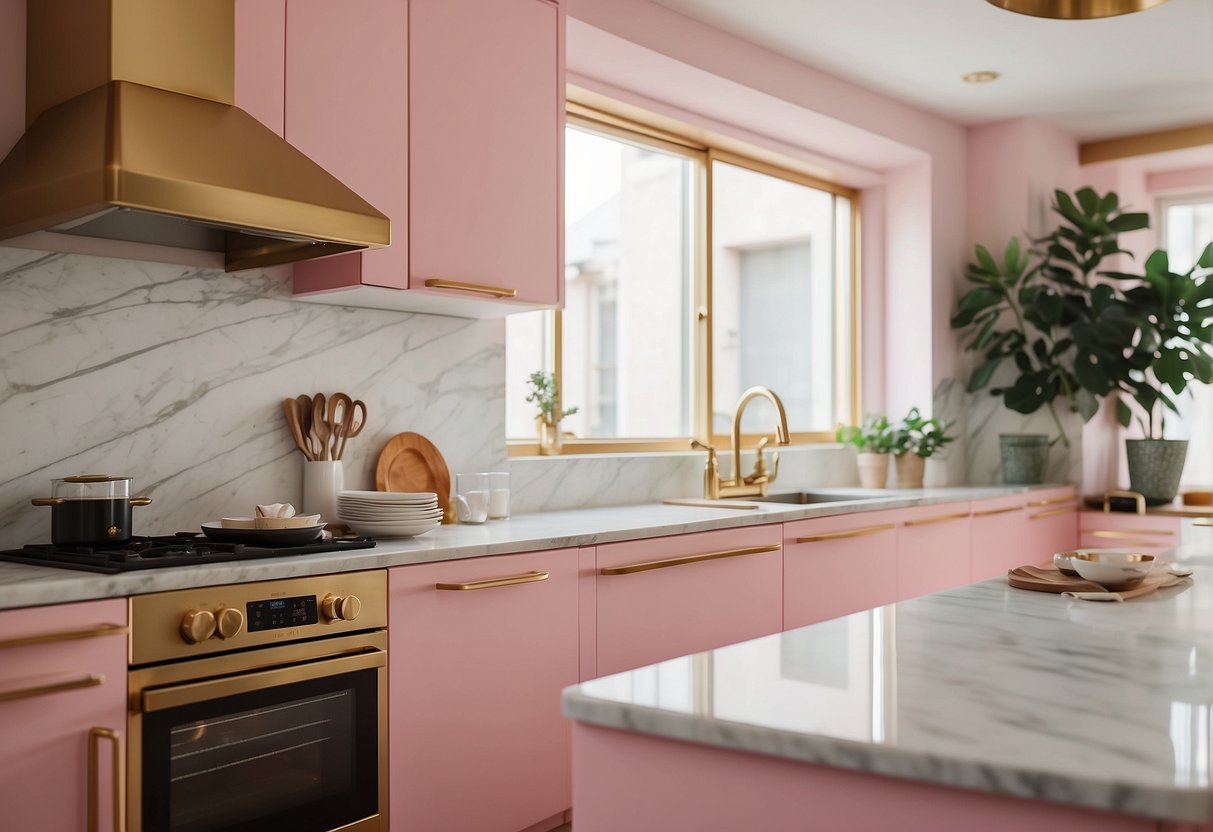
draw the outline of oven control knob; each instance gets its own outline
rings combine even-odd
[[[208,610],[199,610],[195,609],[187,612],[183,618],[180,630],[183,640],[189,644],[197,644],[205,641],[213,636],[216,630],[216,622],[214,614]]]
[[[356,595],[338,596],[327,594],[321,602],[321,613],[331,621],[344,620],[348,621],[356,619],[361,610],[361,601]]]
[[[225,639],[231,638],[242,631],[244,623],[244,615],[238,608],[224,607],[216,610],[217,628],[219,637]]]

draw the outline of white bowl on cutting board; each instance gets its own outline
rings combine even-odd
[[[1126,549],[1087,549],[1074,551],[1070,557],[1070,566],[1084,579],[1099,584],[1112,591],[1131,588],[1139,584],[1148,576],[1156,561],[1155,556]]]

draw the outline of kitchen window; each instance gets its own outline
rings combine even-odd
[[[854,262],[856,193],[779,166],[704,145],[677,135],[570,103],[565,142],[565,308],[558,312],[524,313],[507,318],[507,432],[512,456],[535,453],[535,407],[526,401],[528,375],[538,369],[557,374],[564,405],[579,408],[562,422],[565,453],[685,449],[691,436],[727,443],[733,408],[742,391],[753,385],[771,386],[784,402],[795,442],[830,440],[836,423],[853,420],[858,412]],[[743,429],[752,442],[774,422],[770,406],[758,401],[748,411]]]

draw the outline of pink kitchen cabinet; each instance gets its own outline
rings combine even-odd
[[[259,0],[235,3],[235,51],[236,71],[235,104],[256,118],[279,136],[284,135],[285,87],[286,0]]]
[[[392,243],[384,249],[307,261],[293,266],[294,291],[299,299],[356,306],[401,309],[488,318],[562,302],[562,153],[564,110],[563,51],[564,10],[548,0],[363,0],[353,5],[318,0],[286,0],[285,138],[390,217]]]
[[[970,508],[968,502],[932,505],[896,511],[898,551],[897,572],[898,600],[908,599],[970,583]]]
[[[389,653],[390,809],[392,831],[448,830],[464,832],[516,832],[559,816],[571,805],[569,727],[560,710],[561,689],[578,681],[578,549],[563,549],[393,568],[389,574]]]
[[[1026,521],[1024,494],[976,501],[971,504],[971,579],[975,581],[1004,576],[1009,569],[1028,564],[1037,565],[1050,559],[1052,552],[1039,551],[1025,546],[1024,528]]]
[[[1168,550],[1180,545],[1182,522],[1181,517],[1119,513],[1105,513],[1101,511],[1083,511],[1078,516],[1080,544],[1083,548],[1129,548],[1149,554],[1161,555]]]
[[[783,620],[782,573],[783,569],[782,526],[770,525],[606,544],[597,546],[596,609],[596,675],[601,676],[781,631]]]
[[[1040,554],[1042,562],[1051,562],[1053,553],[1075,549],[1078,544],[1078,500],[1074,487],[1067,486],[1058,488],[1033,491],[1026,495],[1026,516],[1024,536],[1026,550]]]
[[[124,832],[124,819],[117,816],[116,790],[122,788],[126,715],[127,602],[123,599],[104,600],[0,612],[0,725],[5,733],[0,748],[0,827],[6,830],[53,830],[57,832],[85,832],[91,814],[95,816],[95,828],[101,832]]]
[[[883,511],[816,518],[784,524],[783,628],[787,630],[891,603],[897,600],[897,512]]]

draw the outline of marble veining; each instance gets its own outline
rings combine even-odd
[[[1213,687],[1213,567],[1196,565],[1194,583],[1123,604],[1091,604],[1010,588],[999,578],[574,686],[564,691],[564,713],[583,722],[701,744],[927,782],[1176,821],[1205,821],[1213,817],[1213,763],[1208,726]]]
[[[375,549],[233,563],[141,570],[115,576],[0,562],[0,609],[138,594],[189,587],[257,581],[569,547],[643,538],[783,522],[819,516],[977,499],[1017,492],[1024,489],[986,487],[890,491],[878,498],[812,506],[766,505],[754,511],[649,504],[526,514],[481,525],[447,525],[414,539],[382,540]]]

